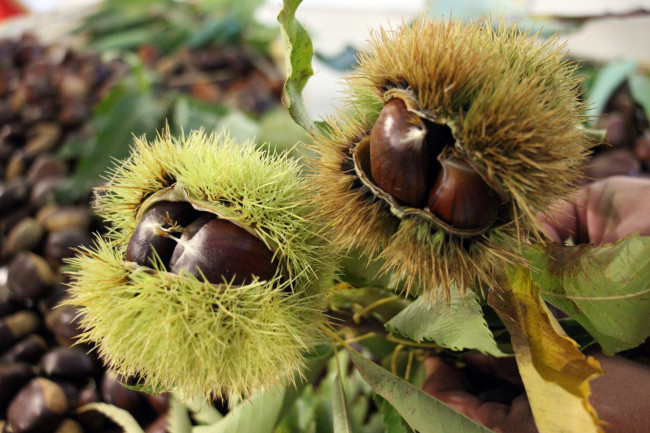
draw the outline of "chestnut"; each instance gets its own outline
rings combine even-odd
[[[132,389],[128,388],[122,384],[128,381],[122,376],[113,371],[109,370],[104,374],[101,386],[101,395],[104,402],[111,404],[135,414],[139,414],[146,406],[146,402],[144,399],[144,395]]]
[[[19,300],[34,299],[40,296],[54,281],[54,273],[46,261],[36,254],[29,252],[20,252],[11,262],[9,266],[7,281],[9,289],[15,298]]]
[[[256,276],[263,280],[271,280],[277,271],[277,264],[273,259],[273,254],[263,242],[230,221],[219,219],[215,219],[205,224],[194,234],[185,241],[181,240],[170,261],[171,272],[178,273],[184,271],[200,279],[204,279],[211,283],[218,284],[229,282],[239,285],[249,284],[252,280],[252,276]]]
[[[430,158],[427,143],[425,137],[427,132],[422,121],[416,114],[409,112],[405,103],[400,98],[393,98],[386,103],[372,129],[370,135],[370,159],[372,176],[376,184],[384,190],[409,206],[421,208],[425,205],[428,189]]]
[[[37,363],[46,351],[48,347],[47,343],[44,338],[36,334],[33,334],[28,336],[16,344],[0,356],[0,362],[12,363],[17,362]]]
[[[7,422],[14,433],[48,433],[56,429],[67,409],[68,403],[65,394],[59,385],[45,378],[35,378],[30,381],[12,400],[7,411]]]
[[[37,314],[31,311],[24,310],[2,318],[0,321],[0,351],[3,351],[7,349],[17,341],[37,330],[41,326],[41,322]]]
[[[170,202],[162,201],[151,206],[144,214],[137,226],[129,242],[126,253],[126,260],[138,263],[143,266],[151,266],[155,251],[166,271],[178,274],[185,273],[214,284],[232,283],[236,285],[250,284],[254,275],[262,280],[270,280],[275,276],[278,266],[273,253],[261,240],[241,227],[210,212],[196,210],[188,202]]]
[[[18,391],[28,382],[36,376],[36,368],[28,363],[21,362],[17,362],[12,364],[0,364],[0,411],[4,412],[7,404]]]
[[[83,380],[87,377],[96,375],[102,370],[97,359],[92,355],[77,347],[56,347],[43,356],[40,363],[41,373],[50,378],[58,378],[72,381]]]
[[[495,220],[499,210],[500,202],[499,197],[495,190],[491,188],[475,168],[465,161],[457,158],[441,159],[442,168],[430,193],[428,200],[428,209],[431,213],[454,229],[474,231],[489,227]]]
[[[173,202],[163,201],[154,204],[145,212],[137,226],[128,244],[126,254],[126,260],[134,262],[142,266],[151,266],[156,253],[163,264],[168,264],[176,243],[167,230],[186,226],[197,217],[198,212],[187,202]]]

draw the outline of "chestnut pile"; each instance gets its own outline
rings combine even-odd
[[[60,204],[55,201],[55,190],[65,179],[75,162],[59,158],[56,153],[62,144],[81,129],[93,106],[106,92],[120,69],[118,63],[104,64],[96,54],[80,53],[61,47],[44,45],[28,34],[17,40],[0,39],[0,431],[17,433],[38,432],[117,432],[121,430],[104,416],[94,411],[80,413],[75,410],[86,403],[103,401],[124,408],[133,414],[142,425],[152,425],[150,432],[165,430],[161,420],[167,409],[166,397],[151,397],[123,387],[114,373],[106,371],[89,347],[72,345],[80,332],[76,310],[69,306],[54,307],[67,295],[63,260],[75,253],[70,249],[91,244],[91,233],[102,228],[87,203]]]
[[[269,59],[241,47],[214,45],[193,49],[182,49],[170,56],[161,56],[153,46],[145,45],[138,50],[139,57],[162,77],[162,91],[178,91],[186,93],[203,102],[236,108],[259,117],[270,109],[277,107],[281,99],[284,81],[282,74]]]
[[[634,176],[647,176],[650,172],[650,124],[644,109],[633,98],[627,81],[621,85],[610,98],[604,110],[604,114],[596,121],[596,127],[606,130],[607,136],[607,142],[596,149],[594,155],[585,171],[586,179],[601,179],[605,177],[617,175]]]

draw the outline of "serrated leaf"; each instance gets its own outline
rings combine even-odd
[[[488,327],[479,304],[477,296],[474,292],[469,291],[462,297],[457,289],[451,291],[451,298],[449,304],[445,298],[441,297],[432,301],[421,296],[389,321],[386,325],[387,330],[393,333],[398,333],[417,342],[432,341],[439,345],[453,350],[474,349],[484,353],[496,356],[507,356],[498,347],[492,333]]]
[[[332,415],[333,419],[334,433],[351,433],[352,431],[350,420],[349,410],[340,373],[337,373],[333,384],[332,401],[332,409],[333,407]]]
[[[282,419],[290,410],[301,390],[317,376],[325,365],[332,354],[331,348],[325,347],[317,347],[313,353],[307,356],[308,364],[302,376],[295,377],[296,386],[289,385],[285,388],[277,388],[268,390],[253,397],[249,401],[245,401],[230,411],[221,421],[209,426],[195,426],[191,433],[272,433]]]
[[[515,270],[502,280],[499,288],[490,291],[488,301],[501,318],[509,331],[517,364],[536,425],[540,433],[604,433],[599,424],[599,418],[589,401],[590,390],[589,381],[603,373],[598,361],[579,352],[576,343],[566,336],[540,297],[540,287],[532,280],[529,269],[520,268]]]
[[[302,91],[309,78],[314,74],[311,65],[313,54],[313,48],[311,38],[306,30],[295,17],[295,13],[302,0],[283,0],[283,7],[277,18],[281,26],[281,32],[285,48],[285,64],[287,77],[284,87],[284,101],[293,119],[307,131],[311,131],[314,127],[314,123],[309,115],[302,99]]]
[[[85,412],[90,410],[94,410],[101,413],[117,424],[123,429],[124,433],[144,433],[144,431],[129,412],[116,406],[104,403],[89,403],[77,409],[78,412]]]
[[[602,113],[607,103],[616,89],[623,83],[638,66],[638,60],[634,59],[625,59],[610,63],[601,69],[595,78],[593,84],[590,89],[590,93],[587,100],[588,114],[591,116],[597,116]]]
[[[192,424],[186,407],[172,395],[170,398],[170,407],[168,413],[168,422],[167,431],[174,433],[191,433],[192,429]]]
[[[387,400],[397,411],[411,428],[417,431],[443,433],[488,433],[490,430],[441,402],[425,392],[370,361],[357,353],[350,351],[351,358],[360,373],[375,392]]]
[[[646,114],[646,116],[650,117],[650,78],[647,76],[639,74],[635,74],[630,76],[628,80],[631,94],[633,99],[642,106]]]
[[[617,352],[638,346],[650,335],[650,255],[650,237],[631,235],[615,243],[596,247],[587,245],[567,246],[560,244],[550,244],[546,250],[531,250],[528,255],[534,267],[533,278],[540,286],[542,296],[546,301],[560,309],[580,323],[597,340],[605,354],[612,355]]]

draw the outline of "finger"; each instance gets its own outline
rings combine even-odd
[[[566,200],[562,200],[553,205],[548,212],[540,217],[543,230],[551,240],[558,242],[563,242],[570,238],[576,243],[589,243],[589,238],[586,223],[586,204],[588,196],[588,189],[582,188]]]
[[[467,391],[464,382],[462,374],[460,370],[448,364],[438,357],[434,356],[427,358],[424,362],[426,380],[423,386],[423,390],[426,386],[426,392],[441,392],[452,390],[458,390]]]

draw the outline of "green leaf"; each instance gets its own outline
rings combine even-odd
[[[233,409],[221,421],[209,426],[195,426],[191,433],[272,433],[284,416],[288,414],[303,388],[309,383],[315,379],[332,355],[331,346],[317,347],[315,351],[307,356],[308,364],[302,376],[296,375],[295,386],[289,385],[285,388],[279,388],[268,390],[253,397],[248,401],[243,402]]]
[[[385,428],[385,433],[409,433],[409,429],[404,424],[402,418],[394,407],[385,399],[380,396],[376,396],[375,400],[379,410],[382,415],[383,424]]]
[[[186,407],[173,396],[170,396],[170,407],[168,413],[168,424],[167,431],[178,433],[190,433],[192,430],[192,424],[188,413]]]
[[[155,395],[163,393],[169,390],[160,388],[155,388],[151,386],[151,384],[146,383],[131,385],[121,382],[119,383],[126,388],[139,392],[143,392],[151,395]]]
[[[646,76],[639,74],[635,74],[630,76],[628,80],[631,94],[633,99],[642,106],[646,114],[646,116],[650,116],[650,79]]]
[[[285,48],[285,61],[287,77],[284,87],[285,95],[285,103],[293,119],[307,131],[311,131],[314,127],[314,123],[307,111],[301,96],[302,91],[307,81],[313,74],[311,63],[313,55],[313,48],[310,36],[306,30],[295,18],[295,12],[302,0],[283,0],[283,7],[278,16]]]
[[[602,113],[607,103],[616,89],[623,83],[638,66],[638,60],[634,59],[626,59],[613,62],[602,68],[596,77],[591,87],[587,102],[587,106],[589,107],[588,114],[592,116],[597,116]]]
[[[486,433],[490,430],[451,408],[425,392],[370,361],[357,353],[350,351],[351,358],[361,374],[374,391],[389,402],[409,425],[413,429],[421,432],[454,433],[460,432],[467,433]]]
[[[462,297],[457,290],[452,290],[450,304],[442,297],[432,301],[421,296],[412,303],[386,324],[386,328],[391,332],[403,335],[417,342],[432,341],[441,346],[454,350],[473,349],[496,356],[505,356],[506,354],[499,349],[492,333],[488,327],[475,292],[469,291]]]
[[[78,412],[85,412],[90,410],[94,410],[101,413],[117,424],[122,428],[124,433],[145,433],[138,423],[128,411],[106,403],[89,403],[77,409]]]
[[[631,235],[615,243],[597,247],[588,245],[568,246],[552,243],[546,250],[540,249],[531,250],[528,255],[534,268],[533,278],[541,288],[541,295],[545,300],[563,311],[582,325],[596,340],[601,346],[605,354],[611,355],[617,352],[639,346],[650,334],[650,237]]]
[[[348,406],[342,381],[341,375],[337,372],[333,386],[334,388],[332,394],[332,406],[333,410],[332,412],[334,429],[333,433],[352,433],[352,428],[350,422],[350,418]]]

